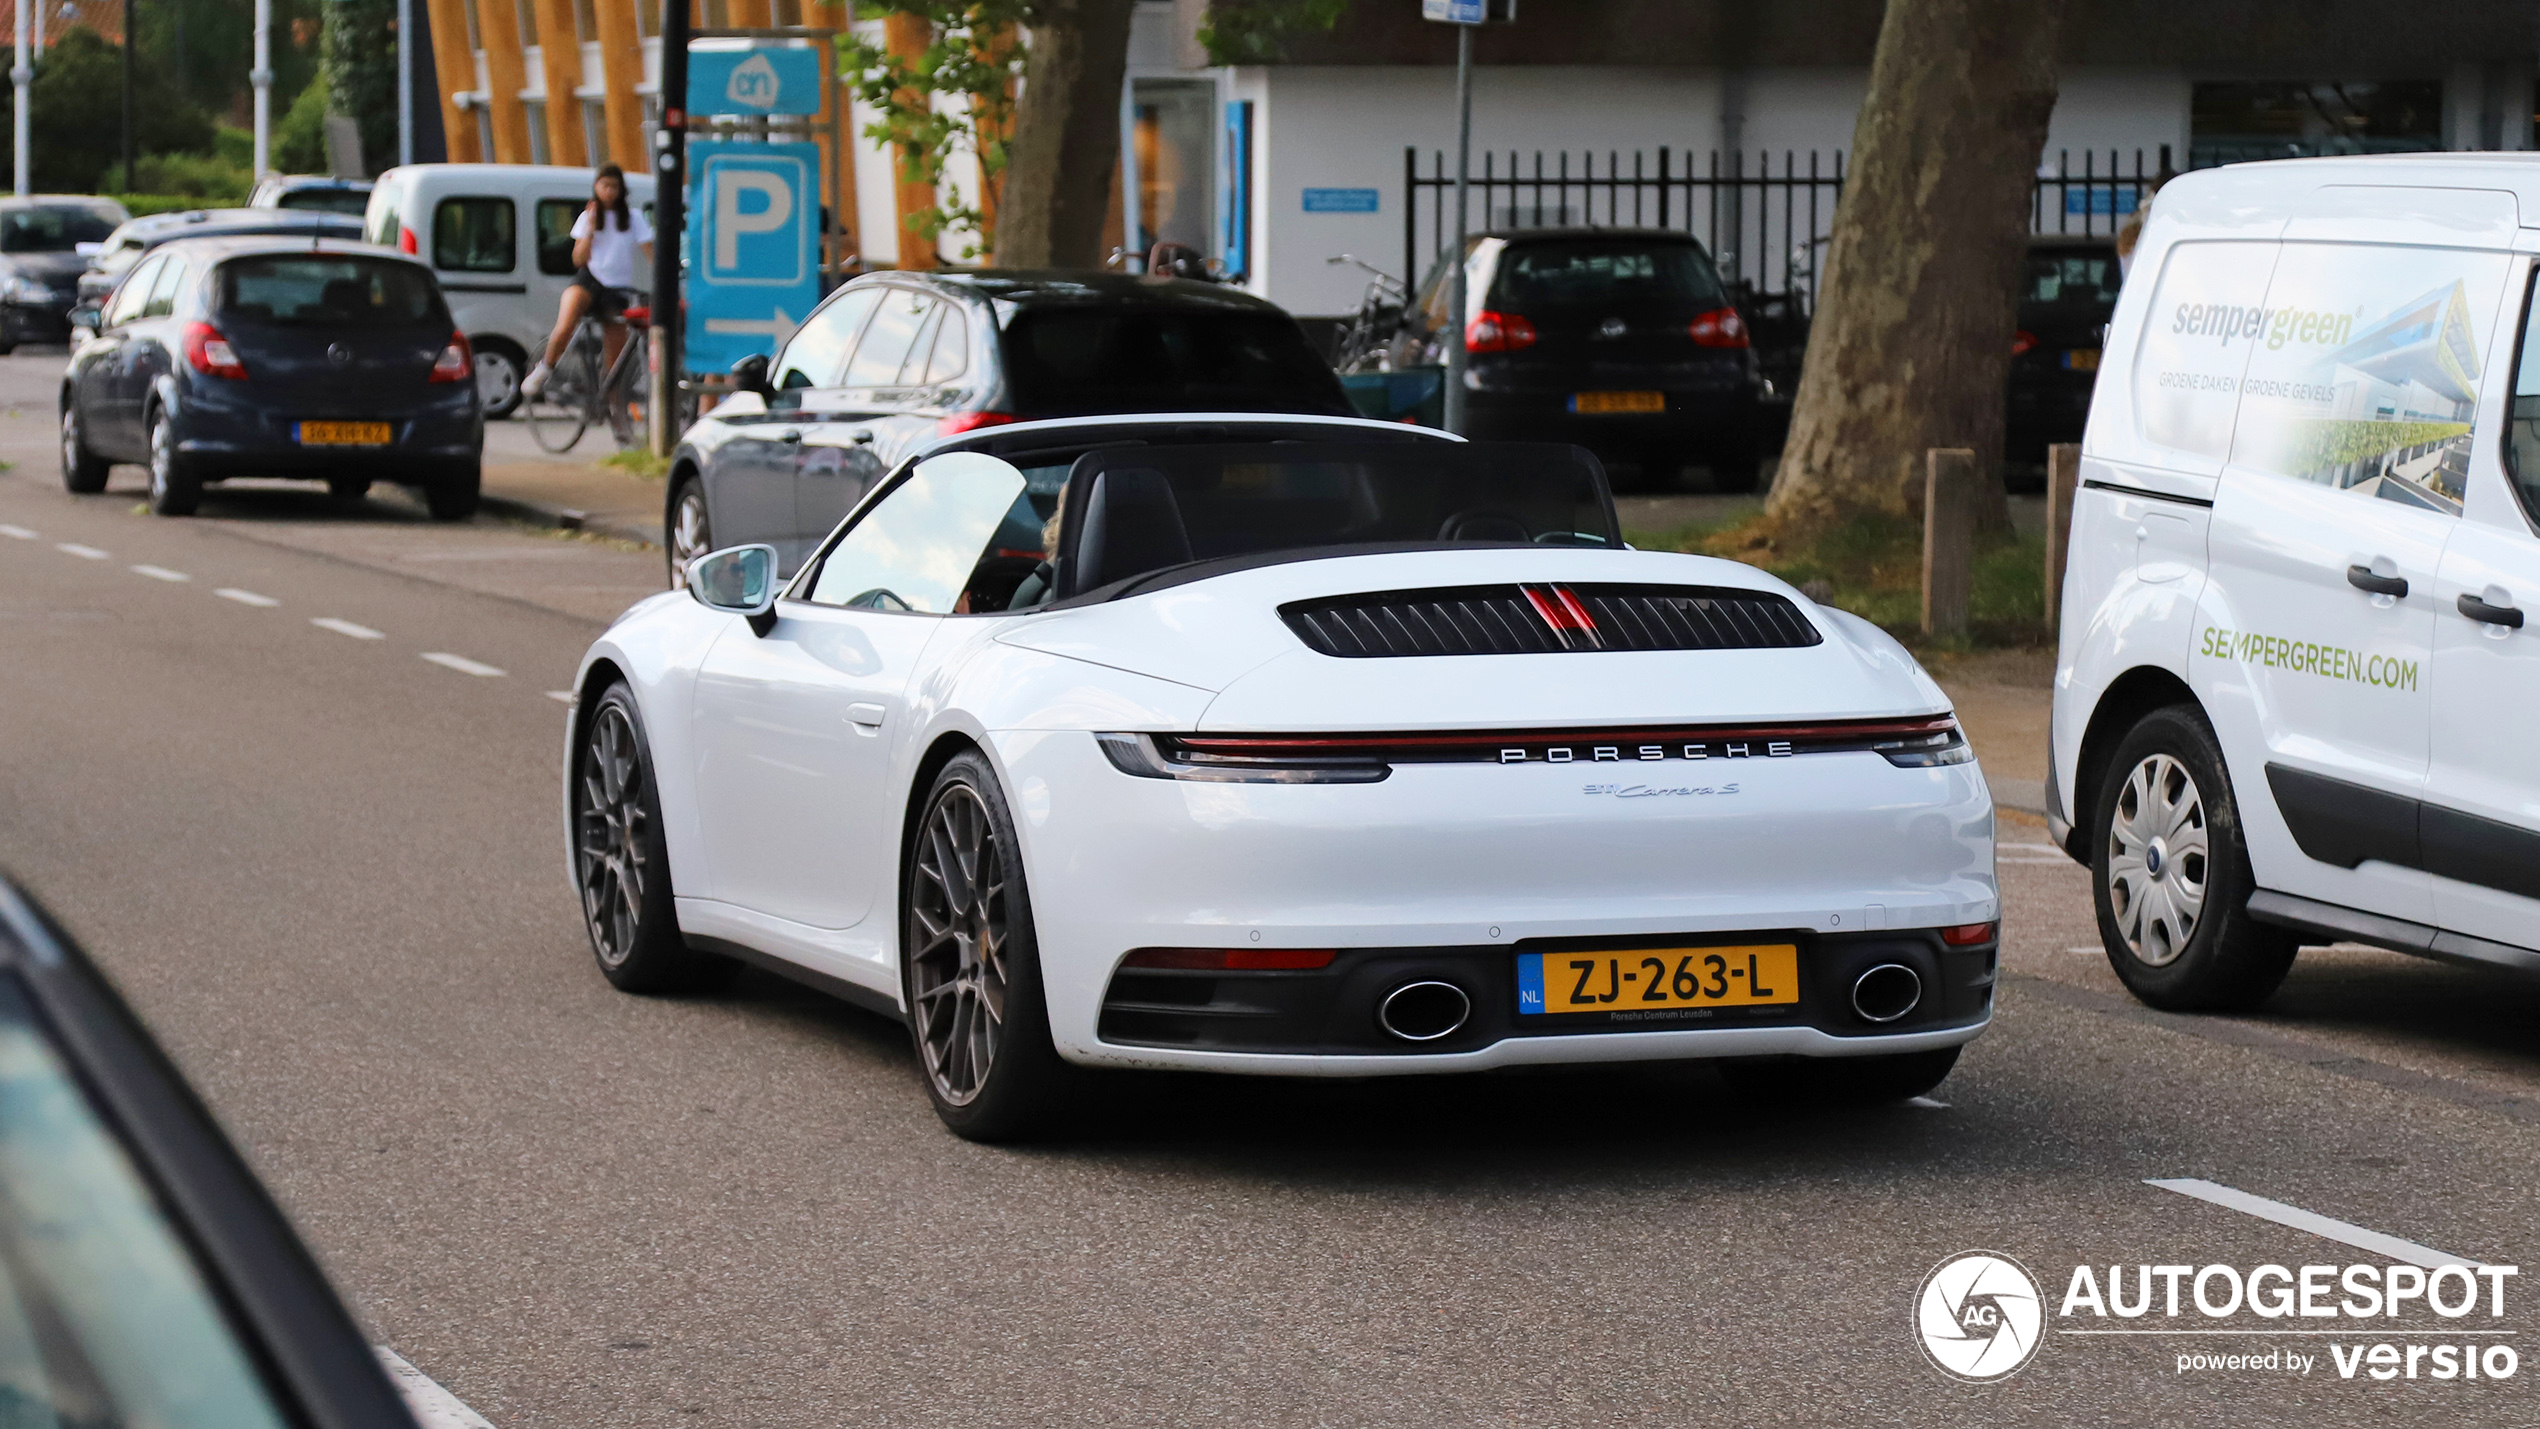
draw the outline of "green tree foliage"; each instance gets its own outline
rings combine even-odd
[[[972,235],[963,256],[975,258],[994,249],[993,223],[980,205],[951,202],[942,183],[946,161],[955,153],[974,153],[991,190],[1003,182],[1016,88],[1027,58],[1017,28],[1032,23],[1031,0],[869,0],[856,8],[860,19],[898,13],[927,19],[933,40],[913,64],[852,34],[840,38],[841,71],[856,96],[883,116],[864,131],[896,153],[902,181],[932,185],[939,196],[935,207],[909,216],[909,227],[932,241],[947,230]]]
[[[93,192],[121,158],[121,49],[84,28],[71,30],[49,45],[30,86],[32,179],[38,191]],[[137,56],[135,91],[136,145],[142,154],[208,154],[213,148],[214,129],[209,116],[179,93],[146,50]],[[0,120],[13,122],[14,88],[0,86]]]
[[[248,116],[249,74],[253,58],[251,0],[149,0],[137,7],[140,53],[171,77],[186,98],[216,116],[243,122]],[[300,90],[317,71],[316,46],[304,52],[290,42],[296,23],[316,21],[330,0],[272,0],[272,50],[277,108]]]
[[[1347,9],[1350,0],[1212,0],[1197,36],[1214,63],[1222,65],[1274,63],[1284,58],[1286,42],[1293,36],[1333,30]]]
[[[365,169],[373,173],[394,163],[397,141],[396,0],[325,0],[322,52],[332,112],[352,117],[360,129]]]
[[[275,120],[268,162],[276,172],[293,173],[325,172],[327,165],[324,138],[324,120],[330,102],[328,81],[323,74],[314,74],[291,102],[287,111]]]

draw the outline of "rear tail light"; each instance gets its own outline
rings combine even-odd
[[[436,357],[430,372],[429,382],[438,383],[468,381],[473,375],[472,351],[464,333],[453,332],[449,342]]]
[[[1021,419],[1012,414],[992,411],[975,411],[943,417],[938,423],[938,434],[944,436],[957,435],[982,428],[1013,423]]]
[[[1336,950],[1249,948],[1230,949],[1152,948],[1135,950],[1125,957],[1121,965],[1123,969],[1160,969],[1215,972],[1234,971],[1290,971],[1317,970],[1328,967],[1336,958]]]
[[[1525,316],[1485,310],[1472,321],[1466,332],[1467,351],[1477,353],[1512,351],[1530,347],[1537,342],[1537,331]]]
[[[1894,766],[1909,768],[1948,766],[1973,762],[1975,756],[1953,719],[1946,727],[1929,733],[1918,733],[1905,738],[1875,741],[1871,747]]]
[[[418,238],[411,228],[400,226],[397,244],[400,251],[409,255],[419,254]]]
[[[2016,331],[2012,344],[2012,355],[2016,357],[2023,356],[2039,347],[2039,340],[2034,334],[2024,330]]]
[[[187,325],[184,334],[185,355],[190,365],[206,375],[231,380],[246,380],[249,375],[229,341],[212,325],[197,321]]]
[[[1994,922],[1983,922],[1943,927],[1939,931],[1944,944],[1955,947],[1973,946],[1997,940],[1999,924]]]
[[[1308,737],[1290,741],[1249,739],[1241,753],[1220,753],[1192,748],[1179,739],[1142,733],[1105,733],[1094,736],[1110,763],[1122,773],[1142,778],[1223,783],[1373,783],[1389,778],[1392,766],[1376,754],[1357,752],[1336,754],[1325,747],[1329,742]]]
[[[1733,307],[1724,307],[1703,313],[1694,318],[1689,327],[1689,335],[1697,345],[1716,348],[1741,349],[1750,346],[1748,328],[1741,314]]]

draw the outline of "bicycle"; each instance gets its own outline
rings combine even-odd
[[[620,450],[636,446],[645,436],[636,410],[636,375],[642,370],[640,353],[646,346],[642,330],[649,324],[649,308],[629,305],[621,317],[630,330],[614,362],[600,375],[604,345],[602,324],[596,316],[585,315],[563,357],[557,361],[539,394],[521,405],[535,438],[544,449],[559,454],[572,450],[588,427],[605,421]]]
[[[1387,370],[1390,366],[1390,348],[1394,337],[1402,330],[1407,291],[1402,281],[1346,252],[1327,259],[1327,264],[1352,266],[1371,275],[1371,281],[1339,334],[1333,357],[1333,367],[1342,374],[1364,370]]]

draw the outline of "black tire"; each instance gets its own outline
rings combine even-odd
[[[2137,998],[2154,1007],[2184,1011],[2244,1011],[2263,1003],[2283,980],[2299,948],[2295,934],[2253,920],[2245,906],[2255,886],[2225,760],[2206,719],[2190,705],[2159,709],[2142,718],[2118,745],[2092,808],[2091,846],[2094,899],[2103,944],[2115,972]]]
[[[1076,1070],[1056,1053],[1051,1037],[1030,904],[1015,829],[992,769],[982,754],[970,750],[950,760],[927,790],[903,879],[903,987],[919,1074],[939,1118],[958,1136],[983,1143],[1022,1139],[1048,1130],[1077,1080]]]
[[[95,494],[103,491],[107,484],[110,464],[87,447],[77,406],[74,402],[63,407],[61,425],[61,455],[63,480],[66,490],[73,494]]]
[[[435,521],[453,522],[469,519],[479,510],[481,495],[481,464],[470,463],[445,473],[426,486],[423,493],[429,513]]]
[[[588,937],[601,972],[617,990],[632,993],[693,991],[726,980],[734,970],[729,960],[688,948],[677,927],[665,835],[641,713],[630,688],[622,681],[610,685],[592,706],[574,755],[569,832],[574,873]]]
[[[149,509],[156,515],[172,517],[192,516],[198,510],[202,493],[202,481],[198,470],[177,448],[172,420],[164,409],[152,409],[147,420],[149,460]]]
[[[685,589],[685,568],[689,561],[713,549],[710,516],[700,478],[690,473],[679,480],[670,499],[664,535],[669,589]]]
[[[1866,1106],[1889,1104],[1927,1094],[1939,1086],[1953,1070],[1963,1048],[1954,1046],[1918,1052],[1858,1057],[1727,1060],[1717,1065],[1722,1077],[1746,1097],[1766,1103]]]
[[[368,495],[373,483],[369,477],[331,477],[327,481],[327,488],[331,499],[346,505],[358,504]]]

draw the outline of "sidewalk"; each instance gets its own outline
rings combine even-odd
[[[581,530],[655,547],[661,546],[665,483],[598,464],[615,449],[606,432],[587,433],[574,450],[560,457],[538,447],[525,424],[513,421],[487,422],[483,470],[482,505],[489,514],[546,526]]]

